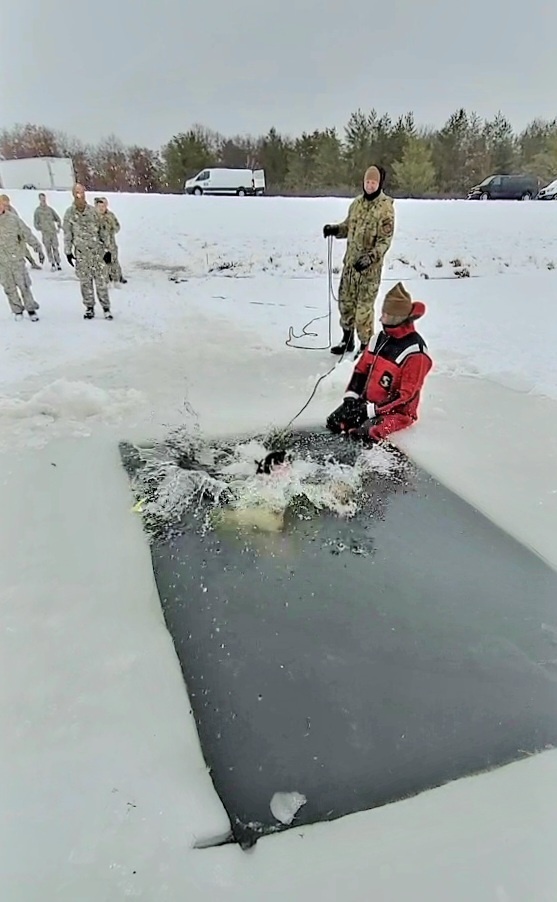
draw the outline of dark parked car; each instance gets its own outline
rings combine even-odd
[[[488,177],[469,191],[468,199],[487,200],[530,200],[536,198],[542,183],[536,176],[500,174]]]

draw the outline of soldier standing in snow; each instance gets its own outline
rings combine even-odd
[[[10,207],[9,199],[4,194],[0,198],[0,282],[8,299],[11,310],[17,320],[23,319],[24,308],[33,322],[39,320],[36,311],[40,308],[33,296],[31,289],[31,280],[25,265],[25,256],[28,243],[44,262],[44,256],[39,242],[28,227]]]
[[[351,203],[346,220],[339,224],[325,225],[323,231],[324,237],[332,236],[341,239],[348,239],[339,289],[339,302],[340,322],[343,332],[343,338],[339,345],[331,348],[331,353],[341,355],[354,350],[354,328],[356,328],[360,344],[360,352],[365,349],[374,331],[374,307],[380,285],[383,262],[393,238],[395,223],[394,204],[392,198],[384,194],[382,188],[386,174],[381,167],[371,166],[365,172],[363,183],[363,193]]]
[[[118,220],[114,213],[108,209],[108,201],[106,197],[97,197],[95,200],[95,207],[99,215],[102,226],[102,233],[105,246],[110,252],[111,256],[111,263],[107,265],[108,275],[109,281],[117,287],[128,282],[123,276],[118,257],[118,248],[116,242],[116,235],[120,229],[120,225]]]
[[[37,264],[26,246],[25,245],[24,253],[24,257],[29,263],[33,269],[38,270],[42,267]],[[8,195],[4,194],[0,196],[0,200],[3,200],[7,206],[8,212],[13,212],[17,216],[19,216],[16,209],[12,205],[10,199]],[[43,259],[41,262],[45,261],[44,260],[44,256],[41,249],[41,255]]]
[[[58,233],[62,224],[59,216],[55,210],[47,204],[46,195],[43,193],[39,193],[39,204],[34,213],[34,229],[41,232],[42,240],[52,270],[61,270],[59,249],[58,242]]]
[[[74,202],[66,211],[63,222],[64,240],[64,250],[69,264],[75,268],[80,284],[83,303],[85,307],[84,319],[93,319],[95,314],[95,290],[106,319],[112,320],[108,287],[108,281],[105,264],[111,263],[111,254],[104,244],[99,216],[93,206],[87,203],[85,190],[82,185],[76,184],[73,189]]]

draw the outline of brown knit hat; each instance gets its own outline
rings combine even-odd
[[[413,302],[410,294],[400,281],[386,293],[383,303],[382,312],[388,315],[399,318],[403,320],[407,318],[412,314],[413,306]]]
[[[370,180],[380,182],[381,180],[381,174],[377,166],[373,165],[366,169],[364,176],[364,182]]]

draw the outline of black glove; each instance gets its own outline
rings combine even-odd
[[[354,265],[354,269],[359,273],[361,273],[368,269],[372,264],[372,259],[370,254],[364,254],[357,259]]]
[[[70,266],[74,267],[75,263],[75,258],[73,254],[72,253],[68,253],[67,255],[66,253],[66,258]]]
[[[357,428],[365,419],[367,415],[367,403],[361,398],[348,398],[343,401],[341,405],[332,412],[327,419],[326,426],[330,431],[337,434],[348,431],[351,428]]]
[[[110,264],[112,261],[112,256],[110,251],[106,251],[103,257],[103,259],[106,264]]]
[[[39,259],[39,263],[42,265],[45,261],[45,257],[41,250],[38,255]]]
[[[372,438],[370,434],[371,429],[380,422],[378,416],[373,418],[367,419],[359,426],[357,428],[349,429],[348,433],[350,438],[355,441],[359,441],[369,445],[377,444],[377,439]]]
[[[326,238],[330,236],[336,237],[339,232],[339,226],[332,224],[326,224],[323,228],[323,237]]]

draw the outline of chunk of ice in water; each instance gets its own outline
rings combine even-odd
[[[299,809],[307,802],[306,797],[296,791],[290,792],[276,792],[271,799],[270,806],[271,811],[274,817],[284,825],[290,825]]]

